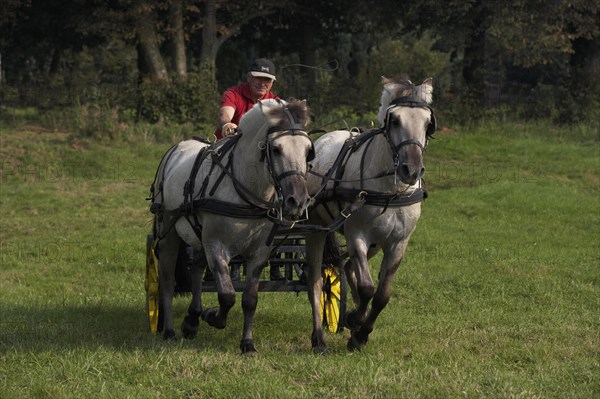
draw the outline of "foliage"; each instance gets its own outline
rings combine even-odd
[[[419,83],[423,80],[429,77],[444,76],[448,69],[449,65],[449,55],[443,52],[435,50],[435,46],[438,39],[432,36],[431,32],[427,32],[419,36],[408,34],[391,39],[384,39],[373,49],[370,57],[371,69],[381,71],[382,76],[395,77],[400,71],[407,76],[412,78]]]
[[[132,113],[140,121],[168,125],[190,123],[201,131],[210,131],[216,118],[219,92],[243,79],[248,62],[259,56],[271,57],[281,69],[275,90],[284,96],[306,98],[317,116],[334,112],[360,114],[373,111],[378,105],[380,75],[407,75],[416,81],[432,76],[435,84],[435,106],[440,115],[459,121],[509,113],[526,118],[551,117],[559,124],[598,120],[600,89],[598,69],[600,50],[599,0],[559,0],[551,2],[516,0],[493,2],[466,0],[403,2],[381,0],[374,4],[357,1],[260,2],[259,8],[249,2],[212,0],[203,2],[146,0],[139,2],[9,0],[4,6],[0,26],[1,106],[34,106],[44,110],[73,106],[73,115],[88,109],[87,115],[106,114],[78,129],[83,136],[120,136],[113,132],[93,133],[89,130],[129,123]],[[170,12],[173,5],[183,5],[181,44],[186,50],[180,60],[174,56],[173,23]],[[162,80],[152,79],[147,59],[150,49],[163,67]],[[187,80],[173,68],[174,62],[191,72]],[[141,23],[148,32],[142,45],[139,34]]]
[[[340,129],[369,128],[373,126],[377,126],[377,115],[376,111],[365,113],[356,113],[352,107],[348,106],[337,106],[339,107],[332,108],[320,115],[312,124],[314,129],[330,131]]]
[[[157,82],[149,80],[143,82],[140,86],[140,94],[139,115],[144,119],[150,122],[155,123],[160,121],[164,123],[184,123],[188,122],[198,126],[210,126],[214,129],[216,125],[219,98],[215,89],[215,82],[211,82],[208,76],[203,74],[189,74],[187,80],[176,80],[169,82]]]

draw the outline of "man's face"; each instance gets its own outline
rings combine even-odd
[[[263,77],[255,77],[250,75],[248,82],[253,95],[257,97],[258,99],[262,99],[271,89],[273,84],[273,80],[269,78]]]

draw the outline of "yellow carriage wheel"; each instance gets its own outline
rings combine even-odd
[[[342,327],[340,322],[342,299],[342,284],[340,272],[337,268],[331,265],[322,267],[323,287],[320,301],[321,311],[323,319],[323,324],[330,332],[337,333]]]
[[[156,333],[159,325],[159,290],[158,267],[158,259],[155,254],[155,243],[152,235],[147,235],[146,262],[146,274],[145,279],[146,301],[146,308],[149,327],[152,333]]]

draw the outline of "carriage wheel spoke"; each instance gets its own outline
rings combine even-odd
[[[341,291],[341,282],[338,270],[331,266],[330,266],[323,269],[323,280],[324,278],[323,290],[320,302],[322,313],[322,317],[323,323],[330,332],[337,332],[339,324]]]
[[[159,322],[159,294],[158,271],[158,260],[155,253],[155,242],[151,234],[147,238],[147,254],[145,286],[146,292],[146,308],[149,327],[152,333],[157,333]]]

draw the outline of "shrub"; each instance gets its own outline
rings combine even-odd
[[[219,100],[215,82],[201,74],[189,74],[187,80],[176,80],[168,82],[144,81],[140,86],[138,112],[141,119],[147,122],[155,123],[161,121],[168,124],[173,123],[191,123],[196,126],[210,125],[214,128],[217,119]]]

